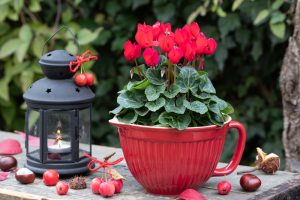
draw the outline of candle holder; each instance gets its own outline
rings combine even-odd
[[[91,125],[91,116],[92,102],[95,96],[88,86],[81,87],[76,85],[72,79],[73,74],[69,69],[69,63],[76,60],[75,56],[64,50],[56,50],[45,54],[41,58],[39,62],[43,72],[46,77],[34,82],[24,94],[23,97],[27,104],[26,119],[26,123],[25,127],[26,131],[26,145],[27,161],[25,166],[36,173],[42,174],[46,169],[55,169],[62,175],[68,175],[84,173],[89,171],[88,167],[89,159],[83,156],[83,152],[91,155],[91,137],[90,133]]]

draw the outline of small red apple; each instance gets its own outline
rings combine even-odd
[[[59,180],[59,175],[57,171],[55,170],[48,170],[44,172],[43,175],[43,181],[46,186],[52,186],[56,185]]]
[[[123,185],[123,183],[122,179],[117,179],[119,180],[113,179],[111,179],[110,182],[112,182],[114,184],[115,188],[115,193],[120,193],[122,189]]]
[[[104,197],[109,197],[113,196],[113,195],[115,192],[115,187],[113,183],[109,181],[108,181],[101,183],[99,189],[100,196],[101,194]]]
[[[66,195],[68,191],[69,187],[69,184],[67,182],[63,181],[59,181],[56,185],[56,190],[59,195]]]
[[[105,181],[101,178],[94,178],[91,182],[90,186],[91,188],[93,193],[98,194],[99,194],[99,190],[100,184],[104,182]]]
[[[219,183],[218,183],[217,187],[218,191],[218,193],[222,195],[226,195],[230,192],[231,188],[231,184],[227,181],[223,181]]]
[[[76,85],[81,86],[85,86],[87,84],[87,80],[85,75],[81,73],[77,74],[76,73],[74,80],[76,84]]]
[[[92,86],[94,83],[94,75],[91,73],[84,73],[85,77],[86,77],[87,83],[88,86]]]

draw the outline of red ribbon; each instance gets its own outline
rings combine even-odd
[[[91,160],[88,165],[89,170],[93,172],[99,170],[101,168],[111,168],[109,167],[115,165],[119,163],[124,159],[122,157],[112,162],[104,161],[97,160],[97,159],[92,157],[86,153],[83,153],[84,156],[90,159],[91,159]],[[94,164],[99,164],[99,166],[97,167],[93,167]]]
[[[70,72],[75,73],[82,64],[91,60],[96,60],[99,58],[96,56],[92,55],[91,51],[89,50],[88,50],[85,52],[80,56],[76,56],[76,61],[71,61],[69,64],[69,66]],[[73,66],[73,65],[75,65],[74,69]]]

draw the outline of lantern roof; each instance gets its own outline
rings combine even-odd
[[[71,104],[73,105],[92,102],[95,96],[91,89],[87,86],[83,87],[77,86],[72,79],[63,79],[59,80],[55,79],[43,78],[33,83],[29,88],[24,94],[23,97],[27,103],[38,104],[51,104],[58,105]]]
[[[43,55],[39,62],[41,66],[43,72],[46,77],[37,81],[33,83],[23,95],[23,97],[27,104],[33,104],[41,108],[45,105],[58,105],[70,105],[76,107],[81,104],[91,103],[95,96],[91,89],[87,86],[81,87],[76,85],[72,79],[73,73],[69,69],[69,63],[76,60],[76,57],[64,50],[54,50]]]

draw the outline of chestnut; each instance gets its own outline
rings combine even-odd
[[[33,183],[35,179],[35,175],[32,171],[27,168],[21,168],[16,171],[15,175],[16,181],[17,179],[20,183],[24,184],[28,184]]]
[[[240,184],[242,188],[246,191],[251,192],[257,190],[261,185],[261,180],[256,176],[252,174],[244,174],[240,179]]]
[[[1,156],[0,159],[0,169],[3,171],[11,171],[15,169],[16,169],[17,165],[17,160],[12,156]]]

